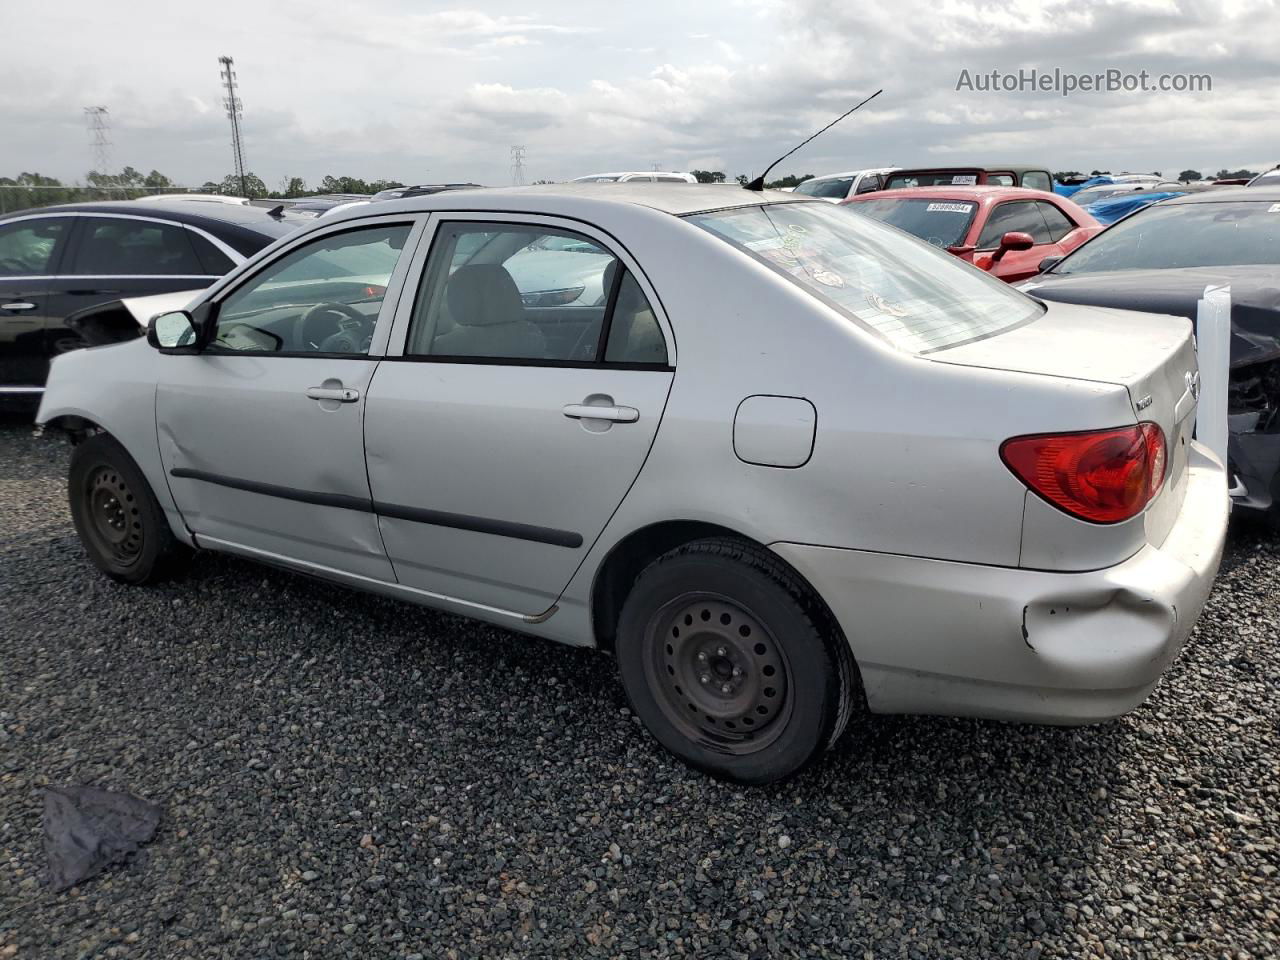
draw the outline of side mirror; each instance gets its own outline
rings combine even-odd
[[[148,343],[154,348],[163,353],[193,354],[199,352],[197,324],[191,314],[185,311],[173,311],[153,316],[149,321],[146,335]]]
[[[1064,258],[1060,256],[1050,256],[1041,260],[1038,266],[1038,272],[1043,273],[1049,270]]]
[[[1031,248],[1035,242],[1031,235],[1024,232],[1011,231],[1004,234],[1001,239],[999,245],[992,258],[992,263],[998,262],[1008,251],[1023,251]]]

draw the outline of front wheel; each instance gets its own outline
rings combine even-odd
[[[748,785],[780,780],[799,771],[836,741],[848,721],[855,695],[855,671],[845,639],[794,572],[765,549],[733,539],[710,539],[687,544],[660,557],[640,574],[621,611],[616,648],[623,683],[634,709],[656,739],[682,760],[713,775]]]
[[[160,505],[140,469],[124,448],[107,434],[94,434],[75,447],[72,454],[69,476],[69,505],[75,527],[91,561],[110,577],[124,583],[141,584],[165,578],[183,570],[191,551],[174,537]]]

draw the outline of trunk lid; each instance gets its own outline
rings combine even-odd
[[[1164,432],[1167,446],[1166,482],[1146,512],[1148,541],[1161,544],[1174,519],[1185,490],[1185,470],[1199,392],[1199,377],[1192,324],[1187,319],[1114,309],[1051,302],[1043,318],[989,338],[929,354],[930,361],[1012,371],[1123,386],[1127,390],[1135,421],[1155,421]],[[1080,430],[1107,428],[1121,424],[1080,423]]]

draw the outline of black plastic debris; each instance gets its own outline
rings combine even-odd
[[[131,795],[93,787],[72,786],[45,788],[43,824],[50,885],[57,891],[62,891],[121,862],[153,838],[161,817],[161,807]]]

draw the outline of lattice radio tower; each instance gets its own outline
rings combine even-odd
[[[240,126],[243,114],[243,105],[237,94],[238,85],[233,67],[233,58],[226,56],[219,57],[220,73],[225,94],[223,101],[227,116],[230,121],[232,133],[232,145],[236,179],[240,182],[241,196],[248,196],[247,182],[244,159],[243,141]]]
[[[515,145],[510,148],[512,185],[525,185],[526,181],[525,176],[524,158],[527,154],[526,147],[522,145]]]
[[[90,144],[93,154],[94,171],[104,175],[109,173],[111,160],[110,153],[111,142],[109,132],[109,122],[108,111],[105,106],[84,107],[84,113],[89,134]]]

